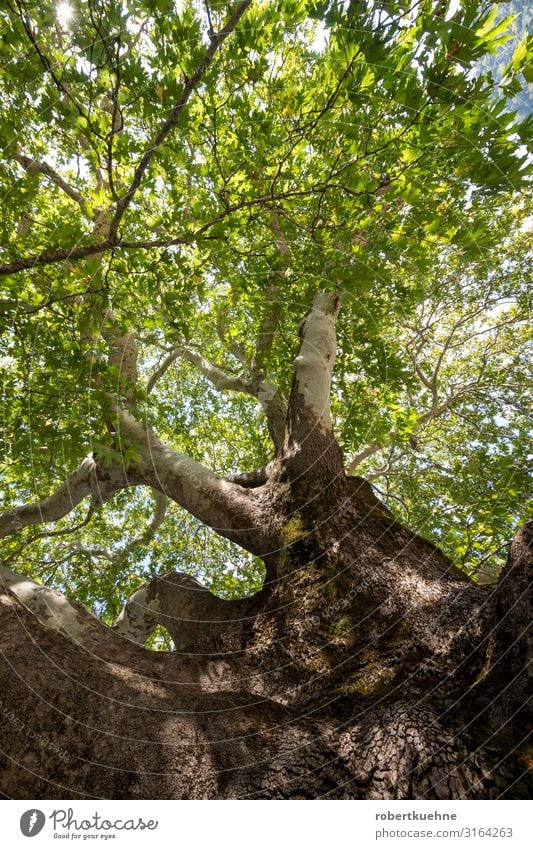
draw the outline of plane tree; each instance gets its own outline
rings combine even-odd
[[[140,0],[33,4],[9,0],[2,14],[4,77],[0,127],[4,147],[1,277],[3,427],[2,494],[3,794],[20,798],[491,798],[527,795],[527,678],[531,526],[526,521],[527,459],[527,144],[531,120],[518,120],[477,62],[507,41],[507,27],[491,4],[315,2],[311,0],[211,3]],[[512,54],[513,92],[530,70],[523,40]]]

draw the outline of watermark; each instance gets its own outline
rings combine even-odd
[[[40,809],[29,809],[20,816],[20,830],[25,837],[33,837],[39,834],[48,822],[48,829],[52,829],[54,839],[63,840],[90,840],[98,839],[107,840],[116,839],[123,832],[145,831],[152,832],[158,828],[159,821],[152,819],[145,820],[140,816],[115,818],[103,815],[96,811],[88,816],[75,814],[73,807],[66,809],[54,809],[47,817]]]
[[[30,809],[22,814],[20,821],[20,829],[23,835],[27,837],[33,837],[40,833],[44,826],[46,821],[45,815],[41,810],[35,809]]]
[[[28,741],[36,743],[43,749],[56,755],[60,760],[64,760],[69,755],[66,751],[50,738],[50,736],[42,732],[37,732],[33,727],[18,716],[6,705],[0,702],[1,716],[3,720],[8,722],[21,734],[25,735]]]

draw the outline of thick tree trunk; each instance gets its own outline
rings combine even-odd
[[[263,520],[279,528],[280,548],[267,554],[268,583],[258,596],[241,602],[220,602],[189,579],[174,575],[145,590],[176,641],[177,653],[153,653],[122,637],[79,608],[84,623],[82,643],[41,622],[9,588],[2,597],[1,733],[3,754],[0,791],[14,798],[491,798],[528,796],[526,735],[527,685],[526,679],[531,529],[526,527],[512,546],[509,562],[497,588],[474,586],[434,547],[396,523],[363,480],[338,473],[328,477],[288,477],[287,463],[279,463],[259,489],[270,508]],[[316,460],[331,472],[337,454],[325,443]]]
[[[56,493],[35,505],[21,505],[0,517],[0,535],[61,516],[90,493],[102,503],[120,488],[140,484],[152,486],[231,540],[264,559],[268,579],[255,597],[233,602],[219,600],[187,575],[160,576],[136,592],[111,630],[84,609],[0,566],[5,591],[1,598],[0,734],[3,757],[0,792],[18,798],[447,798],[510,798],[528,795],[527,706],[533,524],[525,527],[512,544],[508,564],[497,587],[477,587],[432,545],[400,525],[361,478],[347,476],[331,424],[329,389],[335,354],[335,319],[340,303],[335,293],[320,293],[300,327],[301,345],[296,361],[283,438],[276,441],[276,457],[259,472],[222,479],[188,457],[175,453],[128,412],[119,412],[119,425],[138,444],[142,459],[126,468],[106,468],[90,456]],[[177,652],[153,654],[142,645],[157,623],[167,626]]]

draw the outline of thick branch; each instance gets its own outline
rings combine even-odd
[[[128,468],[128,476],[131,482],[148,485],[162,492],[202,522],[216,531],[222,536],[234,541],[250,552],[262,556],[272,543],[260,521],[260,516],[253,498],[253,491],[247,489],[218,476],[200,463],[186,455],[175,451],[154,435],[152,431],[141,424],[127,411],[118,411],[120,429],[131,440],[137,443],[142,453],[142,460]]]
[[[167,496],[222,536],[236,542],[249,551],[260,556],[270,549],[273,543],[260,523],[260,514],[252,497],[253,491],[219,477],[201,464],[189,457],[173,450],[142,425],[128,412],[117,409],[120,431],[139,446],[142,459],[129,465],[127,470],[118,464],[100,467],[91,454],[82,463],[52,495],[39,502],[15,507],[0,515],[0,537],[8,536],[30,525],[57,521],[90,495],[96,508],[102,505],[121,489],[136,485],[147,485]]]
[[[262,467],[251,472],[238,473],[233,475],[228,475],[225,479],[231,482],[236,483],[245,488],[255,488],[264,485],[268,480],[273,469],[274,463],[273,459]]]
[[[260,377],[264,376],[267,361],[271,351],[279,321],[281,310],[281,294],[279,281],[274,280],[267,289],[265,297],[265,312],[263,318],[257,337],[256,345],[253,363],[254,372]]]
[[[261,381],[257,387],[257,397],[266,415],[269,431],[275,447],[277,451],[283,444],[287,413],[286,405],[280,394],[279,388],[273,384],[267,381]]]
[[[51,629],[59,632],[73,641],[83,645],[94,632],[95,628],[102,627],[95,617],[80,605],[67,599],[64,595],[55,590],[34,582],[26,576],[18,573],[0,564],[0,587],[4,590],[8,590],[20,600],[35,616],[42,624]]]
[[[227,632],[238,631],[242,624],[243,616],[250,607],[250,600],[227,601],[217,597],[192,577],[182,573],[173,573],[155,578],[141,586],[129,599],[112,627],[117,633],[137,643],[143,645],[159,624],[168,630],[177,651],[192,651],[207,639]]]
[[[332,429],[330,406],[330,387],[336,352],[336,341],[335,324],[339,309],[339,295],[333,292],[325,292],[315,296],[311,310],[301,324],[299,333],[301,340],[300,350],[294,362],[294,375],[289,406],[289,441],[300,442],[316,429],[320,432],[330,434]]]

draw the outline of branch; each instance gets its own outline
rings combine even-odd
[[[117,633],[134,642],[143,645],[159,623],[168,630],[177,651],[194,651],[205,639],[229,632],[236,632],[241,629],[246,615],[252,607],[252,598],[232,601],[220,599],[192,577],[184,573],[172,573],[155,578],[141,586],[128,600],[112,627]]]
[[[202,225],[195,231],[172,237],[131,241],[118,238],[116,233],[110,229],[114,219],[108,219],[109,210],[104,210],[105,226],[93,232],[93,238],[102,236],[102,229],[105,238],[98,243],[65,249],[49,250],[41,253],[0,264],[0,275],[12,274],[41,265],[58,263],[70,259],[77,259],[97,254],[101,254],[110,249],[139,250],[165,249],[171,247],[194,244],[201,238],[219,238],[207,235],[210,229],[236,212],[246,209],[252,209],[256,206],[270,206],[273,202],[293,198],[301,198],[324,193],[330,186],[315,186],[308,189],[283,191],[274,195],[268,194],[241,201],[225,208],[216,216]]]
[[[3,562],[6,566],[10,563],[14,562],[26,548],[33,544],[37,539],[56,537],[70,535],[75,533],[88,525],[95,512],[95,505],[91,504],[84,519],[76,525],[58,530],[52,531],[41,531],[34,534],[27,539],[10,554]]]
[[[261,325],[257,335],[255,350],[253,361],[253,372],[260,378],[264,377],[265,373],[266,364],[271,351],[276,332],[279,322],[282,303],[280,285],[280,280],[274,279],[265,292],[265,311]]]
[[[265,294],[265,314],[257,338],[253,364],[253,370],[258,376],[263,377],[266,363],[271,350],[275,334],[279,321],[282,301],[281,294],[280,278],[284,280],[290,259],[290,253],[286,237],[280,225],[278,215],[272,211],[271,216],[271,228],[276,237],[276,242],[284,267],[282,272],[274,276]]]
[[[133,402],[133,397],[137,381],[137,368],[138,344],[132,332],[118,328],[112,324],[102,330],[102,337],[108,345],[108,365],[116,370],[118,394],[124,399],[128,408]],[[103,319],[113,322],[114,316],[111,310],[107,310]]]
[[[37,55],[45,71],[50,74],[51,78],[59,92],[73,105],[76,110],[87,122],[91,130],[97,137],[101,138],[100,134],[95,128],[90,118],[90,114],[85,112],[84,110],[73,96],[69,85],[63,83],[62,79],[57,74],[55,69],[58,65],[57,61],[53,62],[45,55],[40,46],[37,39],[37,31],[33,29],[29,15],[21,2],[16,2],[16,7],[22,24],[31,44]]]
[[[218,366],[212,363],[198,352],[184,345],[176,345],[149,379],[146,390],[147,394],[151,392],[157,383],[164,375],[172,364],[181,357],[197,367],[206,378],[220,391],[232,391],[252,394],[250,384],[240,376],[227,374]]]
[[[256,379],[247,380],[241,375],[231,375],[205,358],[202,354],[184,345],[176,345],[149,379],[146,391],[148,395],[168,369],[180,356],[197,367],[204,376],[220,391],[228,391],[244,393],[259,401],[266,415],[270,432],[276,448],[280,447],[283,441],[286,414],[285,405],[280,397],[277,387],[264,380]]]
[[[263,485],[267,482],[274,467],[274,460],[271,460],[260,468],[250,472],[239,473],[226,476],[225,479],[231,482],[236,483],[245,488],[255,488]]]
[[[225,317],[222,307],[218,312],[216,318],[216,328],[217,334],[220,340],[226,347],[229,353],[230,353],[246,368],[248,363],[245,347],[243,343],[239,341],[233,340],[228,343],[226,336],[226,328]]]
[[[57,591],[36,583],[27,577],[16,572],[0,564],[0,587],[16,596],[36,617],[45,626],[59,632],[70,639],[79,644],[83,644],[98,626],[98,620],[88,611],[80,605],[71,601]]]
[[[110,233],[112,239],[116,236],[120,222],[126,210],[129,206],[155,153],[162,145],[175,127],[182,112],[190,97],[197,87],[208,69],[212,63],[218,49],[235,28],[240,19],[250,4],[252,0],[241,0],[234,8],[227,21],[220,31],[211,35],[210,43],[196,69],[190,77],[185,79],[181,95],[157,134],[148,146],[136,167],[131,184],[125,195],[120,198],[116,205],[116,210],[110,226]]]
[[[264,380],[259,383],[256,396],[260,403],[265,413],[270,434],[276,450],[279,450],[283,444],[286,425],[287,413],[286,405],[281,396],[279,388],[274,384]]]
[[[152,519],[143,532],[132,540],[119,552],[111,558],[113,565],[118,565],[123,562],[130,553],[140,546],[150,541],[162,525],[166,515],[168,503],[167,497],[160,491],[152,489],[155,501],[155,511]]]
[[[426,424],[443,415],[451,409],[455,403],[476,386],[476,382],[462,386],[440,404],[434,398],[431,408],[419,416],[414,425],[412,430],[412,434],[416,433]],[[347,468],[348,473],[352,474],[362,461],[377,453],[385,447],[385,443],[374,440],[354,455]],[[388,433],[386,439],[388,441],[394,439],[397,434],[395,429],[391,429]]]
[[[57,521],[69,513],[88,496],[92,496],[95,505],[100,506],[107,501],[120,489],[129,485],[124,472],[120,467],[106,467],[104,471],[100,469],[92,454],[89,454],[80,465],[53,494],[33,504],[26,504],[11,508],[0,515],[0,538],[13,534],[27,526]]]
[[[25,154],[15,151],[13,154],[14,159],[25,169],[30,176],[35,176],[39,174],[45,175],[69,197],[77,203],[85,216],[91,220],[89,201],[79,192],[69,184],[47,163],[38,161]]]
[[[294,361],[294,374],[289,405],[289,437],[292,442],[300,442],[316,429],[320,432],[330,434],[332,430],[330,403],[330,395],[331,381],[336,352],[336,337],[335,326],[340,304],[339,295],[334,292],[324,292],[315,296],[312,307],[300,326],[299,333],[301,340],[300,350]]]
[[[244,393],[258,400],[266,415],[270,433],[277,450],[282,445],[285,427],[286,411],[285,405],[280,397],[278,388],[267,381],[255,376],[250,380],[246,380],[239,376],[228,375],[217,366],[211,363],[200,354],[182,345],[180,353],[187,360],[198,367],[201,371],[219,391],[231,391]]]
[[[85,546],[75,542],[69,546],[69,550],[78,554],[83,554],[96,559],[105,559],[113,566],[117,567],[126,560],[127,556],[138,547],[150,541],[156,532],[162,525],[166,514],[168,501],[164,494],[156,490],[152,490],[155,500],[155,509],[153,518],[142,533],[133,539],[119,551],[114,555],[109,549],[95,548]]]
[[[251,553],[261,556],[271,547],[272,540],[259,520],[258,508],[253,497],[253,491],[220,477],[203,465],[187,455],[173,450],[161,440],[147,427],[138,422],[130,412],[118,409],[117,413],[121,432],[139,446],[142,456],[140,461],[132,464],[127,470],[130,483],[144,484],[162,492],[206,525],[224,537],[236,542]]]
[[[413,427],[412,434],[416,433],[425,425],[448,412],[459,399],[479,385],[485,367],[484,365],[477,379],[454,390],[450,396],[439,403],[439,375],[446,355],[452,346],[454,335],[460,326],[473,319],[472,315],[463,316],[456,321],[443,344],[430,378],[426,374],[420,365],[417,358],[425,341],[424,334],[417,348],[411,352],[413,370],[420,382],[431,394],[431,405],[427,411],[419,415]],[[360,463],[369,457],[377,453],[385,447],[383,442],[374,440],[354,455],[347,468],[348,473],[353,473]],[[393,428],[387,435],[387,441],[395,438],[396,432]],[[482,310],[478,309],[473,315],[477,315]],[[372,478],[380,475],[377,473],[373,473]]]
[[[212,363],[198,352],[186,346],[179,346],[179,355],[189,362],[197,367],[201,372],[214,386],[218,391],[228,391],[241,392],[247,394],[254,394],[250,384],[240,376],[228,374],[218,366]]]
[[[0,264],[0,275],[8,275],[16,273],[43,265],[53,264],[70,260],[79,259],[102,253],[116,246],[111,239],[107,238],[101,242],[95,244],[91,244],[62,249],[49,250],[41,253]]]
[[[354,455],[347,468],[348,473],[353,473],[357,466],[366,459],[379,451],[384,447],[382,443],[374,440]]]

